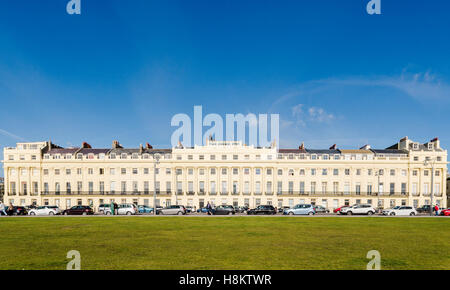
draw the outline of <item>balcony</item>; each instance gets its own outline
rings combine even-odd
[[[216,196],[217,194],[217,192],[210,192],[209,195],[212,196]]]
[[[357,197],[364,197],[371,198],[369,197],[377,198],[379,193],[369,192],[322,192],[314,191],[316,192],[306,191],[285,191],[281,192],[277,192],[277,196],[300,197]],[[392,193],[381,193],[378,197],[408,197],[409,193],[394,192]]]
[[[191,196],[195,195],[195,192],[193,191],[189,191],[185,193],[187,194],[185,195]]]
[[[154,191],[123,191],[118,192],[100,191],[78,191],[74,192],[70,191],[44,191],[40,192],[41,196],[153,196]],[[156,192],[156,196],[170,196],[172,192],[168,191],[164,191],[160,192]]]
[[[221,192],[220,195],[222,196],[226,196],[230,193],[226,192]]]

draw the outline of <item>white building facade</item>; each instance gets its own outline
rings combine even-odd
[[[176,204],[197,207],[204,207],[208,202],[215,205],[226,204],[254,207],[261,204],[271,204],[277,207],[308,203],[322,205],[331,210],[345,204],[368,203],[381,208],[387,208],[398,205],[409,205],[417,207],[431,203],[431,192],[433,192],[433,203],[447,207],[446,179],[447,175],[447,151],[441,148],[437,138],[423,144],[412,141],[405,137],[389,148],[378,150],[366,146],[360,149],[346,150],[334,147],[324,150],[309,149],[304,146],[294,149],[279,149],[275,146],[260,148],[245,145],[235,141],[209,141],[206,145],[189,148],[155,149],[148,145],[133,149],[122,148],[116,140],[109,149],[94,149],[85,143],[79,148],[62,148],[50,142],[20,143],[14,148],[4,148],[5,203],[17,205],[56,205],[63,209],[76,205],[90,205],[96,208],[103,203],[132,203],[153,206],[153,196],[156,191],[156,205],[165,206]],[[160,158],[154,172],[155,156]]]

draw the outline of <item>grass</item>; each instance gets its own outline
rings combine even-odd
[[[90,217],[84,218],[70,217],[56,218],[0,218],[0,269],[65,269],[68,261],[66,257],[68,250],[78,250],[81,254],[81,269],[135,269],[226,270],[319,269],[365,269],[369,261],[366,257],[368,251],[377,250],[381,253],[381,269],[450,269],[450,219],[436,218],[346,218],[236,217],[224,218],[166,217],[149,218],[139,217]]]

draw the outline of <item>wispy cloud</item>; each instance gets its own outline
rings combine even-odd
[[[306,126],[308,122],[312,122],[321,123],[329,122],[335,119],[334,115],[326,112],[324,108],[314,106],[312,107],[307,107],[303,104],[297,104],[291,108],[292,114],[293,119],[294,117],[294,122],[298,125],[302,126]]]
[[[3,129],[0,129],[0,134],[5,135],[3,136],[9,137],[16,140],[25,142],[28,141],[24,138],[7,131]]]
[[[306,85],[333,86],[348,86],[371,87],[383,87],[396,89],[408,96],[420,102],[441,101],[450,102],[450,84],[429,71],[426,72],[418,73],[410,73],[404,72],[400,75],[396,76],[357,77],[339,78],[334,78],[312,81]]]

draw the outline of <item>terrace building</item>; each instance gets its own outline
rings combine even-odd
[[[417,207],[430,203],[432,188],[434,195],[433,203],[447,207],[447,151],[441,148],[437,138],[422,145],[405,137],[396,144],[385,149],[373,149],[367,145],[360,149],[346,150],[334,146],[326,150],[309,149],[302,145],[295,149],[278,149],[275,144],[264,148],[244,145],[236,141],[209,141],[206,145],[187,148],[180,145],[170,149],[155,149],[148,145],[133,149],[125,149],[115,140],[111,149],[94,149],[86,142],[79,148],[62,148],[50,142],[18,143],[16,148],[4,148],[5,203],[18,205],[56,205],[64,209],[79,204],[95,206],[109,202],[143,204],[153,206],[153,194],[156,190],[156,204],[163,206],[179,204],[201,207],[208,203],[256,206],[260,204],[271,204],[278,207],[306,203],[322,205],[332,210],[344,204],[367,203],[384,208],[400,205],[411,205]],[[155,155],[160,158],[154,172]],[[434,184],[430,183],[434,174]]]
[[[3,201],[4,191],[4,178],[2,177],[0,177],[0,201]]]

